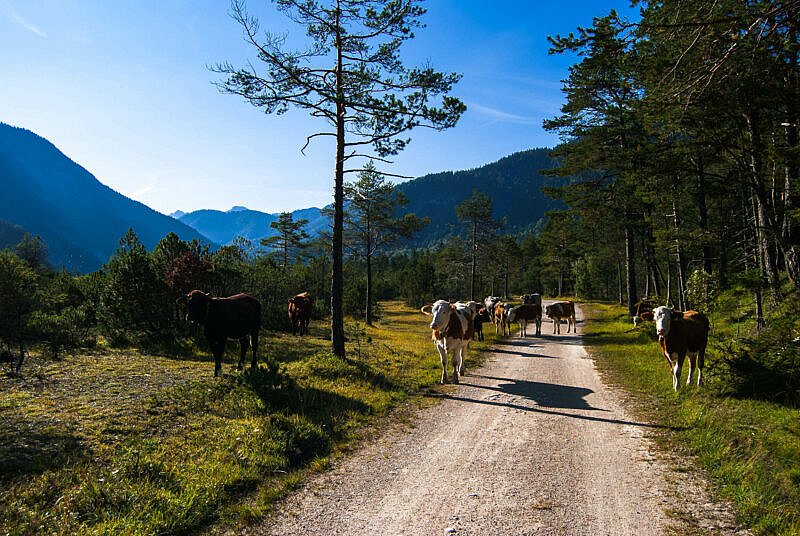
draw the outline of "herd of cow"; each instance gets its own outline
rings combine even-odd
[[[448,383],[447,367],[448,353],[451,357],[453,383],[459,383],[459,375],[464,375],[466,354],[470,343],[473,339],[483,340],[483,324],[490,321],[495,325],[495,333],[511,336],[511,326],[516,322],[520,328],[519,337],[527,337],[527,325],[532,322],[536,328],[536,335],[540,337],[543,313],[541,296],[537,294],[527,294],[522,297],[523,304],[515,305],[504,302],[498,297],[490,296],[485,299],[483,305],[474,301],[452,303],[443,299],[423,307],[421,311],[432,318],[430,325],[433,341],[441,359],[442,369],[441,383]],[[554,333],[560,333],[562,320],[567,320],[567,333],[576,330],[575,311],[574,303],[570,301],[560,301],[547,305],[544,309],[544,315],[552,319]]]
[[[526,337],[528,323],[535,324],[535,335],[540,336],[543,314],[553,320],[553,334],[561,334],[561,322],[567,320],[567,333],[576,331],[575,306],[572,301],[557,301],[543,307],[540,294],[527,294],[522,297],[522,304],[514,305],[493,296],[486,297],[483,304],[473,301],[452,303],[444,299],[422,307],[421,311],[431,317],[432,339],[441,359],[442,369],[441,383],[448,383],[447,366],[448,353],[451,357],[453,383],[458,383],[465,370],[464,365],[469,344],[475,337],[483,341],[483,324],[491,321],[494,325],[496,334],[511,336],[511,326],[516,322],[519,326],[519,337]],[[227,340],[238,340],[240,344],[239,369],[243,366],[248,348],[252,349],[251,368],[256,368],[259,333],[261,326],[261,304],[257,299],[246,294],[239,294],[225,298],[215,298],[199,290],[194,290],[177,299],[177,303],[186,306],[186,321],[193,325],[203,325],[205,335],[214,356],[216,377],[220,374],[222,357]],[[673,376],[673,388],[677,391],[683,363],[688,354],[690,367],[687,384],[691,384],[696,368],[698,386],[702,384],[702,372],[709,331],[709,321],[703,314],[692,310],[683,312],[642,302],[637,309],[633,324],[643,321],[655,321],[659,346],[671,369]],[[305,291],[288,299],[288,314],[293,334],[306,335],[313,307],[313,298]]]

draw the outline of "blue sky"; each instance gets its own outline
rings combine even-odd
[[[279,116],[266,115],[234,96],[220,94],[212,82],[219,78],[207,67],[223,60],[240,66],[256,57],[243,41],[240,27],[228,16],[228,0],[0,0],[0,121],[25,128],[43,136],[109,186],[164,213],[210,208],[224,210],[236,205],[272,212],[324,205],[332,201],[333,146],[323,139],[300,154],[306,136],[320,129],[317,121],[298,111]],[[385,171],[410,176],[476,167],[528,148],[555,145],[557,138],[541,129],[542,120],[557,114],[562,101],[560,87],[572,58],[548,55],[547,35],[565,34],[612,9],[634,16],[627,0],[526,1],[428,0],[424,27],[403,49],[408,66],[431,62],[436,68],[464,75],[454,92],[469,107],[456,128],[440,133],[421,130],[411,132],[412,142]],[[259,15],[263,29],[287,30],[299,40],[304,34],[272,10],[269,0],[249,0],[250,10]]]

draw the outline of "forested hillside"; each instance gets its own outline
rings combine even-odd
[[[108,260],[129,228],[133,227],[146,247],[151,248],[170,231],[187,240],[197,239],[207,243],[207,239],[191,228],[122,195],[101,183],[85,169],[71,160],[48,141],[27,130],[0,123],[0,174],[2,178],[3,194],[0,198],[0,218],[22,227],[32,234],[41,236],[48,248],[50,260],[54,266],[82,272],[95,270]]]
[[[542,187],[563,183],[563,179],[545,176],[542,172],[553,168],[557,164],[549,155],[551,149],[540,148],[516,153],[476,169],[430,174],[398,185],[397,189],[407,197],[410,202],[401,210],[431,219],[430,224],[411,240],[412,245],[430,245],[448,236],[461,234],[461,228],[453,208],[470,197],[475,190],[485,194],[493,201],[493,218],[499,220],[506,219],[505,232],[535,231],[541,227],[545,213],[563,205],[542,193]]]

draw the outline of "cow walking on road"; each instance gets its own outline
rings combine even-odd
[[[256,298],[244,293],[224,298],[212,298],[210,294],[198,290],[194,290],[179,298],[175,302],[186,306],[186,320],[193,325],[200,324],[204,326],[204,333],[214,356],[215,364],[214,377],[218,376],[221,370],[221,362],[227,340],[240,340],[240,358],[237,368],[242,369],[248,347],[252,347],[252,359],[251,368],[255,369],[257,365],[257,355],[259,332],[261,325],[261,304]]]
[[[561,329],[560,324],[561,320],[566,319],[568,323],[567,332],[569,334],[571,326],[576,333],[576,326],[575,307],[573,302],[569,301],[561,301],[550,304],[545,307],[545,315],[552,319],[554,324],[553,333],[561,334]]]
[[[463,375],[465,371],[464,361],[466,360],[468,347],[473,335],[475,309],[467,304],[459,303],[454,304],[444,300],[439,300],[434,303],[420,308],[424,314],[432,317],[430,325],[433,341],[441,359],[442,369],[441,384],[447,383],[447,361],[448,353],[452,354],[452,380],[454,384],[459,383],[459,374]]]

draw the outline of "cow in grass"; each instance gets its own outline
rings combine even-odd
[[[288,299],[288,316],[292,326],[292,335],[299,333],[300,336],[308,333],[308,328],[313,308],[313,299],[308,292],[303,292]]]
[[[214,298],[209,294],[196,289],[177,299],[177,303],[186,306],[186,320],[192,325],[203,325],[205,335],[213,354],[215,362],[214,377],[218,376],[221,370],[221,362],[227,340],[240,340],[240,357],[238,368],[242,370],[248,347],[252,347],[252,359],[251,368],[255,369],[257,365],[257,355],[259,332],[261,325],[261,304],[256,298],[244,293],[224,298]]]
[[[673,390],[678,390],[682,366],[685,358],[688,353],[690,366],[687,385],[691,384],[695,368],[697,368],[697,386],[702,385],[702,372],[709,331],[709,321],[703,314],[693,310],[683,312],[670,309],[669,307],[662,306],[654,309],[653,313],[660,349],[669,364],[673,374]]]
[[[441,359],[442,369],[441,384],[448,383],[447,368],[448,353],[451,354],[452,372],[452,383],[459,383],[459,374],[463,375],[465,371],[464,363],[466,359],[468,347],[473,335],[475,310],[470,305],[461,303],[451,303],[445,300],[439,300],[434,303],[420,308],[425,315],[432,317],[430,325],[432,332],[432,339]]]

